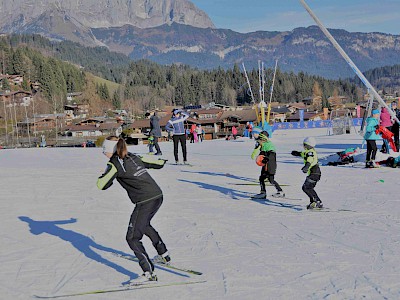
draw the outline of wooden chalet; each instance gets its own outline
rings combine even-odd
[[[5,91],[7,92],[0,91],[0,100],[2,100],[7,105],[12,104],[10,105],[25,106],[29,106],[33,98],[32,99],[33,96],[31,92],[24,91],[20,90],[21,91]]]
[[[287,116],[291,114],[291,112],[287,106],[278,106],[276,107],[272,107],[270,113],[270,121],[275,122],[285,122],[287,117]]]
[[[203,108],[190,110],[187,112],[191,115],[187,120],[187,128],[189,129],[192,124],[200,124],[204,132],[204,139],[207,140],[215,139],[220,129],[219,122],[220,124],[220,118],[223,113],[223,110],[219,108],[212,108],[206,109]]]
[[[56,115],[52,114],[47,115],[39,115],[34,118],[29,118],[25,119],[17,124],[20,135],[28,135],[28,131],[31,134],[44,133],[53,130],[57,127],[57,131],[63,131],[65,124],[63,120],[63,114],[58,114]]]
[[[108,135],[114,135],[119,136],[122,132],[122,125],[116,122],[99,122],[95,123],[82,123],[74,125],[69,125],[64,131],[66,136],[73,137],[96,137]]]
[[[218,123],[218,137],[223,137],[230,134],[233,126],[237,127],[238,131],[238,135],[241,135],[245,129],[247,122],[253,122],[253,123],[257,121],[257,116],[255,110],[251,108],[247,109],[237,110],[224,111],[220,117]]]

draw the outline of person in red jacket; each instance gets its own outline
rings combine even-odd
[[[381,108],[380,119],[380,125],[384,127],[390,131],[392,130],[393,121],[389,112],[385,107],[383,107]],[[389,149],[387,149],[387,146],[384,140],[382,147],[381,148],[381,152],[385,153],[389,153]]]
[[[236,140],[238,132],[236,127],[234,125],[232,128],[232,135],[234,140]]]

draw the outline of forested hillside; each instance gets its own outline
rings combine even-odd
[[[370,81],[373,86],[381,90],[385,93],[393,93],[396,91],[400,91],[400,65],[394,65],[392,66],[388,66],[377,68],[364,72],[364,74],[369,81]],[[360,85],[360,80],[356,79],[355,82]]]
[[[94,92],[90,93],[89,99],[96,96],[118,108],[125,108],[133,111],[149,109],[166,105],[194,105],[212,102],[231,105],[246,105],[252,102],[248,85],[243,71],[236,65],[231,69],[200,70],[183,65],[163,66],[146,60],[132,61],[122,54],[113,53],[102,47],[84,47],[71,42],[53,42],[37,35],[13,35],[1,37],[0,42],[0,67],[7,74],[22,74],[27,80],[40,82],[43,88],[43,94],[48,98],[70,92],[88,90],[89,84]],[[362,91],[353,83],[348,80],[330,80],[317,76],[311,76],[301,72],[297,74],[281,72],[278,67],[272,100],[284,103],[301,100],[307,97],[316,96],[322,96],[323,102],[327,106],[326,99],[333,95],[346,96],[354,101],[361,99]],[[85,77],[82,69],[121,85],[112,94],[107,90],[107,86],[85,81]],[[258,70],[248,70],[254,98],[258,102],[260,98],[259,77]],[[269,92],[272,84],[273,70],[267,69],[265,73],[265,98],[269,100]],[[63,61],[69,61],[77,66],[72,65]]]

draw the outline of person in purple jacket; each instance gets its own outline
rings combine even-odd
[[[174,109],[172,112],[172,116],[165,127],[167,132],[173,133],[174,155],[176,164],[179,164],[178,151],[178,145],[180,142],[183,154],[183,160],[184,164],[187,164],[187,160],[186,137],[186,133],[184,125],[184,121],[189,118],[189,115],[185,112],[179,109]]]

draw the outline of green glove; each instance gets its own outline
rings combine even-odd
[[[251,155],[251,158],[254,160],[258,154],[260,150],[261,146],[257,147],[253,150],[253,151]]]

